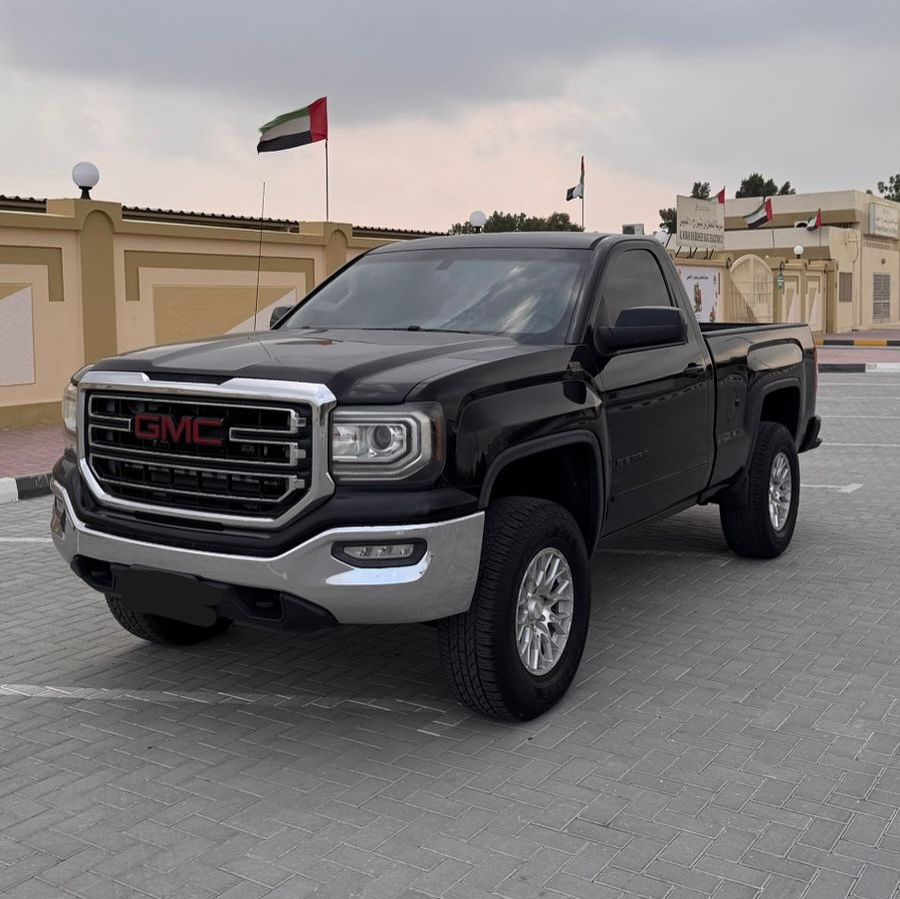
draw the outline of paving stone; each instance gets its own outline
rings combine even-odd
[[[856,879],[851,877],[827,870],[821,870],[816,876],[805,895],[803,899],[845,899],[850,896]]]
[[[49,544],[0,542],[0,685],[25,685],[18,694],[0,686],[0,894],[16,899],[157,897],[161,899],[346,899],[620,899],[893,898],[900,869],[900,705],[900,568],[896,540],[900,456],[888,449],[834,443],[900,443],[900,406],[900,378],[822,375],[820,401],[826,445],[800,459],[806,484],[864,484],[852,494],[806,486],[794,544],[782,557],[765,563],[738,559],[725,546],[714,507],[699,508],[633,532],[598,550],[591,564],[595,595],[591,630],[577,683],[563,703],[533,723],[488,722],[461,709],[440,676],[435,631],[425,626],[349,628],[293,636],[239,624],[219,639],[184,650],[147,646],[127,635],[109,616],[102,598],[74,578]],[[41,498],[0,507],[0,537],[46,537],[50,502]]]
[[[900,869],[883,867],[868,863],[853,889],[854,894],[865,899],[882,899],[893,895],[900,881]]]

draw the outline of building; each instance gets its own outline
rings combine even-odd
[[[742,273],[734,271],[740,259],[753,255],[774,273],[774,319],[809,322],[814,331],[841,332],[900,324],[900,203],[852,190],[772,197],[773,220],[760,228],[749,230],[743,218],[759,206],[760,198],[727,199],[725,211],[725,256],[732,258],[731,272],[740,282]],[[804,223],[821,209],[822,227],[808,232]],[[757,273],[761,272],[759,265],[741,264]],[[795,248],[803,248],[798,260]]]

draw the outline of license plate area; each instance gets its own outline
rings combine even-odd
[[[192,576],[133,566],[112,566],[113,592],[126,607],[136,612],[155,615],[205,627],[215,624],[217,617],[215,606],[232,598],[234,590],[227,585],[204,581]]]

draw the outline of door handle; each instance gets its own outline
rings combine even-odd
[[[684,368],[683,373],[686,376],[694,379],[704,377],[706,373],[706,366],[695,363],[690,363]]]

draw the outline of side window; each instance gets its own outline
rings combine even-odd
[[[648,306],[669,306],[673,304],[659,265],[651,252],[644,249],[631,249],[619,254],[611,261],[603,280],[599,324],[608,327],[614,326],[619,315],[625,309]]]

